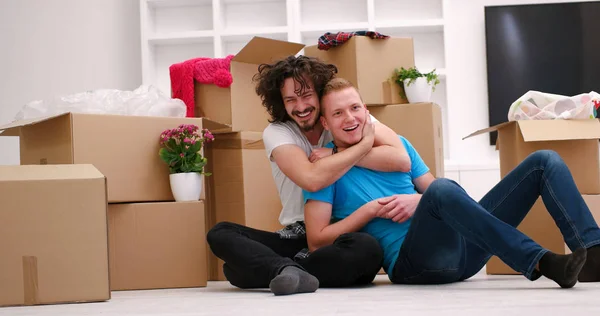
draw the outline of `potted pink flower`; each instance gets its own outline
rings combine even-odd
[[[204,168],[208,160],[201,154],[201,150],[205,142],[209,142],[214,140],[213,134],[207,129],[200,130],[198,126],[182,124],[176,128],[166,130],[161,133],[159,142],[161,147],[159,151],[160,158],[168,165],[170,173],[169,177],[170,181],[171,190],[176,201],[199,201],[202,190],[202,175],[210,176],[210,173],[204,172]]]

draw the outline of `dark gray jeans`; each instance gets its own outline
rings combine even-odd
[[[306,258],[293,260],[294,256],[303,249],[308,247],[306,238],[298,239],[282,239],[278,233],[258,230],[230,222],[221,222],[216,225],[208,232],[207,239],[210,248],[214,254],[225,262],[223,268],[225,276],[231,284],[240,288],[267,288],[270,282],[285,266],[295,266],[305,270],[319,279],[320,287],[344,287],[362,285],[371,283],[382,266],[383,252],[377,241],[371,236],[365,233],[350,233],[339,236],[332,245],[323,247],[312,253]]]

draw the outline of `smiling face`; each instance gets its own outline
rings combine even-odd
[[[322,109],[322,116],[321,121],[325,129],[329,130],[332,134],[335,143],[338,147],[345,148],[349,147],[359,142],[362,138],[363,127],[367,117],[366,109],[357,90],[351,86],[338,89],[325,93],[321,101]]]
[[[291,77],[286,79],[285,80],[281,92],[286,111],[291,118],[306,132],[313,130],[320,116],[320,109],[319,100],[312,83],[309,78],[305,78],[306,82],[308,86],[301,90],[301,84]]]

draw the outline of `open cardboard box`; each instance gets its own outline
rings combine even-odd
[[[547,149],[556,151],[563,159],[571,172],[579,190],[583,195],[590,209],[594,210],[598,208],[598,198],[590,199],[600,193],[600,175],[599,156],[600,122],[594,118],[589,120],[536,120],[514,121],[504,123],[474,132],[463,139],[494,131],[498,131],[496,147],[499,151],[501,177],[503,178],[529,155],[535,151]],[[544,247],[556,253],[565,253],[563,237],[545,208],[540,197],[518,228],[522,232]],[[486,274],[518,274],[498,258],[493,256],[486,266]]]
[[[390,81],[394,74],[394,70],[401,67],[408,68],[415,66],[414,45],[412,38],[391,37],[386,39],[372,39],[366,36],[354,36],[341,45],[325,50],[319,50],[318,45],[307,46],[304,51],[306,56],[316,57],[322,60],[336,65],[338,69],[338,76],[346,79],[353,83],[359,90],[365,104],[370,105],[380,105],[404,103],[404,99],[398,98],[395,93],[399,91],[397,85]]]
[[[230,70],[234,82],[227,88],[221,88],[213,84],[202,84],[195,81],[195,112],[197,117],[204,117],[231,126],[233,130],[262,132],[268,125],[270,117],[255,90],[255,85],[252,80],[254,75],[258,73],[259,64],[272,62],[298,53],[305,46],[301,44],[266,38],[260,37],[253,37],[231,61]]]
[[[203,118],[183,118],[71,113],[17,121],[0,127],[1,136],[20,136],[20,157],[21,165],[40,164],[92,164],[106,176],[108,181],[108,199],[110,203],[123,202],[173,201],[169,180],[169,171],[167,166],[159,157],[159,137],[162,131],[184,124],[194,124],[201,128],[207,128],[216,134],[225,131],[230,131],[231,127]]]
[[[587,120],[528,120],[507,122],[477,131],[463,138],[463,140],[474,136],[488,133],[494,131],[498,131],[496,147],[499,151],[501,177],[503,178],[529,155],[535,151],[547,149],[556,151],[566,163],[572,174],[579,191],[583,194],[600,194],[600,168],[599,164],[600,158],[599,152],[600,122],[594,118]]]

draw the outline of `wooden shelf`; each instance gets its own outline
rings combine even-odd
[[[443,31],[444,25],[444,19],[425,19],[423,20],[399,20],[375,21],[375,30],[383,32],[393,30],[391,31],[401,32],[403,31],[411,33],[430,32],[438,32]]]
[[[211,30],[212,31],[199,31],[177,32],[151,36],[148,39],[149,44],[154,45],[171,45],[176,44],[199,43],[208,43],[213,41],[215,33]]]
[[[175,7],[196,6],[211,5],[214,0],[145,0],[150,8],[158,8]]]

